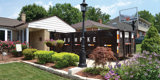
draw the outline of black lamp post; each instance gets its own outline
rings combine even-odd
[[[86,57],[85,44],[85,29],[84,24],[85,18],[85,14],[87,7],[88,4],[85,3],[85,0],[83,0],[83,3],[79,5],[81,5],[81,10],[83,14],[82,13],[83,18],[82,29],[82,35],[81,48],[82,48],[80,54],[80,56],[79,65],[77,66],[82,67],[87,67],[86,61]]]

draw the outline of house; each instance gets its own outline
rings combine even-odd
[[[97,22],[90,20],[86,20],[85,23],[85,30],[88,31],[93,31],[102,30],[113,29],[117,29],[114,27],[110,26],[103,24],[102,25],[102,20],[99,20],[99,22]],[[76,32],[80,32],[82,29],[82,22],[80,22],[78,23],[70,25],[78,31]]]
[[[151,25],[152,24],[142,18],[139,18],[139,19],[138,23],[137,21],[135,25],[137,26],[137,38],[141,36],[145,36],[146,33]],[[128,31],[133,31],[133,29],[131,25],[126,23],[121,22],[119,21],[119,17],[117,17],[107,23],[107,25],[112,26],[121,30]]]
[[[15,41],[20,40],[18,41],[30,43],[30,45],[34,48],[41,50],[49,50],[49,49],[44,43],[45,40],[47,40],[51,39],[51,34],[53,37],[53,33],[55,32],[64,33],[73,32],[77,31],[65,22],[56,16],[53,16],[49,17],[34,21],[27,23],[25,23],[25,14],[22,14],[22,21],[19,21],[14,19],[4,18],[0,17],[0,40],[5,41],[9,40],[11,41]]]

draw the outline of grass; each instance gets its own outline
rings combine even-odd
[[[136,44],[136,52],[141,52],[141,44]]]
[[[7,64],[0,64],[0,80],[70,80],[50,73],[39,69],[27,64],[23,63],[11,63]]]

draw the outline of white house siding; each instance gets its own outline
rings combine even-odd
[[[37,21],[29,23],[28,27],[31,28],[32,28],[47,29],[48,31],[55,32],[67,33],[70,32],[76,32],[76,30],[66,23],[57,17],[56,16],[52,16],[54,17],[51,17]]]

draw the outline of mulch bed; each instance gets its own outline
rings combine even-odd
[[[12,55],[11,54],[6,56],[2,56],[0,53],[0,63],[2,63],[14,61],[19,61],[23,60],[24,57],[23,56],[21,57],[15,57]],[[3,58],[2,59],[2,57],[3,57]]]
[[[75,74],[85,77],[98,79],[104,80],[103,76],[99,75],[95,75],[91,74],[81,71]]]
[[[14,61],[25,61],[32,62],[38,64],[36,59],[32,60],[24,60],[24,56],[20,57],[16,57],[10,54],[11,55],[3,56],[3,59],[1,53],[0,55],[0,63],[4,63]],[[56,64],[52,63],[47,63],[42,65],[45,65],[43,66],[51,67],[55,69],[58,69],[53,66]],[[69,69],[76,67],[77,66],[73,66],[69,67],[60,69],[59,70],[67,71],[67,73]]]

